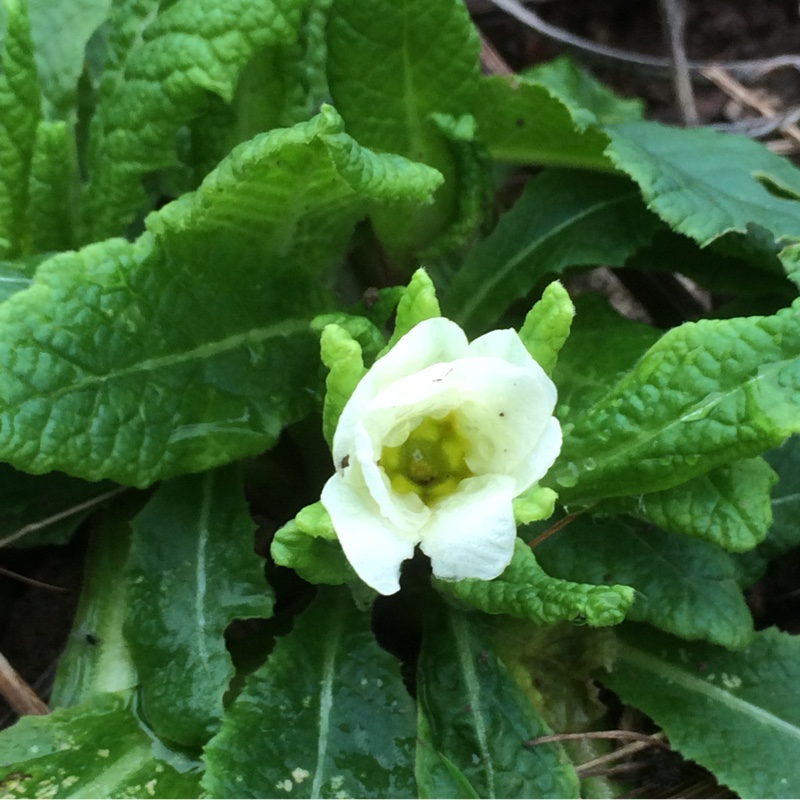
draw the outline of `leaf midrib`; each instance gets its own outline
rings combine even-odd
[[[762,707],[736,696],[723,688],[691,675],[682,670],[628,644],[620,644],[620,656],[629,663],[658,677],[654,685],[662,684],[665,680],[691,692],[695,692],[721,704],[731,710],[773,728],[777,732],[788,733],[800,742],[800,727],[789,722]]]
[[[494,287],[506,278],[507,274],[512,271],[535,250],[539,248],[550,239],[592,215],[606,210],[614,206],[628,201],[639,196],[638,190],[634,190],[610,199],[606,198],[592,205],[586,207],[558,224],[520,250],[501,267],[490,276],[484,276],[482,283],[482,291],[471,294],[471,298],[462,308],[461,312],[457,315],[463,327],[468,327],[471,316]]]
[[[220,340],[204,343],[193,348],[142,360],[118,369],[102,374],[87,375],[77,382],[71,383],[45,395],[54,400],[66,395],[108,382],[140,373],[150,372],[194,361],[205,360],[248,344],[263,342],[271,338],[287,336],[295,333],[310,332],[309,322],[305,319],[291,319],[268,327],[252,329],[246,332],[232,335]]]

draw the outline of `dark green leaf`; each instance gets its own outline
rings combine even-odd
[[[376,644],[370,628],[370,614],[357,611],[346,589],[321,590],[317,599],[297,619],[292,632],[279,641],[266,663],[249,678],[245,688],[226,713],[221,731],[205,748],[206,773],[203,783],[212,797],[414,797],[413,766],[414,721],[413,704],[400,679],[398,663]]]
[[[205,743],[218,728],[223,714],[223,697],[235,672],[224,641],[225,628],[236,618],[271,617],[273,597],[263,575],[263,564],[253,551],[254,526],[243,494],[238,466],[231,466],[202,474],[175,478],[163,485],[132,523],[134,532],[126,580],[130,583],[125,631],[142,684],[143,711],[157,735],[185,746],[197,746]]]
[[[530,740],[552,732],[493,651],[486,623],[477,616],[450,609],[440,603],[429,605],[419,666],[417,687],[420,721],[418,735],[417,778],[421,797],[553,798],[578,797],[578,781],[574,770],[558,744],[527,745]]]
[[[770,232],[777,239],[789,236],[800,237],[800,172],[788,161],[772,153],[761,144],[745,137],[718,133],[707,129],[677,129],[651,122],[632,122],[605,128],[612,141],[606,153],[616,166],[631,176],[640,186],[648,206],[673,228],[705,245],[728,232],[748,233],[748,225],[755,224]]]
[[[710,770],[723,783],[743,797],[766,798],[791,798],[800,795],[800,696],[796,690],[800,679],[800,638],[772,629],[758,632],[748,649],[733,653],[705,643],[687,643],[639,626],[620,631],[621,642],[614,670],[600,679],[621,695],[625,701],[640,708],[664,728],[672,746]]]
[[[530,181],[520,198],[491,234],[471,251],[442,300],[443,312],[472,334],[486,331],[513,301],[526,296],[543,277],[559,275],[566,267],[599,263],[619,266],[637,249],[648,242],[658,224],[657,219],[646,210],[635,186],[625,179],[610,176],[552,170],[548,170]]]
[[[92,798],[135,797],[162,798],[196,797],[199,791],[200,763],[170,750],[147,733],[131,709],[132,700],[128,694],[103,694],[93,701],[73,708],[58,710],[47,716],[26,716],[14,726],[0,733],[0,791],[4,797]]]
[[[737,580],[736,569],[732,557],[714,545],[675,534],[622,517],[595,519],[582,517],[536,547],[535,553],[543,568],[554,576],[567,580],[598,584],[627,584],[636,590],[635,601],[626,615],[627,619],[645,621],[687,639],[704,639],[733,648],[745,647],[754,633],[752,619]]]

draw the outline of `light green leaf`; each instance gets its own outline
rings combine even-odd
[[[27,288],[32,284],[33,280],[28,271],[24,266],[17,261],[0,261],[0,303],[14,294]]]
[[[637,249],[648,242],[658,224],[657,219],[646,210],[635,186],[625,179],[610,176],[554,170],[548,170],[531,180],[512,209],[502,217],[494,231],[470,252],[442,300],[443,312],[471,334],[481,333],[492,327],[503,311],[515,301],[526,296],[542,278],[560,274],[566,267],[599,263],[619,266]]]
[[[323,329],[321,336],[321,360],[328,369],[326,381],[326,392],[323,410],[323,432],[326,440],[331,447],[339,418],[344,408],[357,385],[366,372],[363,360],[361,346],[344,327],[331,323]]]
[[[542,297],[529,312],[519,333],[520,337],[530,354],[544,370],[547,374],[551,374],[556,365],[559,352],[568,338],[575,312],[575,308],[568,293],[561,283],[553,282],[544,291]]]
[[[789,278],[796,286],[800,287],[800,243],[785,247],[780,254],[780,258]]]
[[[71,708],[57,710],[46,716],[27,716],[9,729],[0,732],[0,788],[6,798],[46,797],[51,798],[72,798],[148,797],[157,798],[197,797],[201,764],[169,749],[146,733],[131,708],[132,698],[124,693],[102,695],[91,702]]]
[[[579,125],[573,117],[570,108],[548,87],[525,76],[518,76],[511,80],[498,76],[481,78],[475,112],[479,129],[493,159],[502,162],[543,165],[578,167],[608,172],[614,169],[602,153],[608,143],[608,137],[594,126]],[[584,112],[585,118],[593,116]]]
[[[371,218],[380,238],[391,250],[407,252],[428,246],[459,217],[459,201],[466,188],[459,175],[458,164],[447,137],[439,129],[430,115],[438,113],[458,118],[471,110],[479,77],[479,41],[462,0],[431,3],[426,0],[407,0],[403,4],[390,0],[334,0],[328,28],[328,79],[333,103],[345,119],[349,132],[361,143],[380,152],[394,152],[437,168],[446,179],[432,208],[419,210],[407,204],[374,212]]]
[[[74,122],[78,80],[84,67],[86,45],[90,37],[108,16],[111,6],[111,0],[28,0],[35,54],[42,90],[46,119]]]
[[[770,490],[779,477],[762,458],[753,458],[733,462],[671,489],[630,499],[625,507],[627,511],[650,521],[663,528],[714,543],[732,553],[750,550],[763,541],[772,522]]]
[[[728,462],[753,456],[780,444],[791,433],[800,429],[797,407],[800,402],[800,306],[795,305],[772,316],[702,321],[683,325],[666,333],[641,359],[632,370],[592,406],[570,417],[573,426],[558,461],[546,478],[547,485],[560,486],[561,500],[586,502],[600,498],[658,491],[670,488]]]
[[[36,138],[31,160],[29,198],[29,250],[34,253],[71,249],[74,239],[74,203],[77,190],[75,184],[77,177],[74,153],[74,144],[70,141],[71,131],[64,122],[40,122],[36,131]]]
[[[41,97],[26,0],[6,0],[7,26],[1,56],[3,69],[0,73],[0,255],[18,256],[22,251],[26,236],[26,216],[28,204],[28,179],[38,123],[41,118]]]
[[[317,599],[296,619],[291,634],[280,640],[264,665],[249,678],[244,689],[226,713],[221,732],[205,748],[206,773],[202,784],[213,797],[337,797],[337,793],[351,797],[414,797],[413,772],[414,720],[413,703],[401,681],[397,662],[376,644],[370,626],[370,615],[357,610],[345,589],[320,591]]]
[[[644,621],[687,639],[705,639],[734,649],[748,645],[753,633],[752,618],[738,583],[735,565],[732,557],[713,545],[668,532],[621,517],[606,518],[579,518],[534,548],[536,556],[548,574],[566,580],[600,584],[626,584],[636,590],[635,601],[625,617],[630,620]]]
[[[530,547],[518,538],[512,562],[499,577],[490,581],[471,579],[459,581],[445,581],[434,578],[434,584],[438,590],[490,614],[502,614],[531,620],[540,624],[552,624],[563,620],[584,623],[594,626],[616,625],[622,621],[634,600],[634,589],[623,585],[591,585],[587,583],[576,583],[549,576],[539,565]]]
[[[141,679],[143,706],[148,722],[159,736],[185,746],[202,746],[220,726],[223,712],[223,697],[235,672],[223,638],[226,627],[235,619],[270,617],[274,598],[264,576],[262,561],[253,553],[254,524],[249,514],[236,465],[197,475],[184,476],[164,483],[132,524],[134,533],[127,573],[129,590],[125,632]]]
[[[800,794],[800,698],[796,690],[800,677],[800,638],[772,629],[758,632],[748,649],[733,653],[705,643],[687,643],[639,626],[620,632],[619,656],[612,672],[600,678],[628,703],[639,707],[663,727],[673,748],[712,771],[719,781],[743,797],[793,798]]]
[[[309,323],[330,301],[317,277],[326,264],[339,257],[367,204],[386,196],[428,194],[438,179],[433,171],[394,156],[381,157],[362,149],[341,132],[341,122],[331,109],[295,129],[270,132],[238,148],[197,190],[147,218],[150,231],[133,243],[115,239],[55,257],[40,266],[34,286],[0,304],[0,332],[7,345],[0,353],[0,456],[22,469],[35,473],[59,469],[93,480],[106,477],[141,487],[168,476],[206,469],[262,451],[273,444],[284,425],[307,414],[318,388],[318,343]]]
[[[513,500],[513,511],[517,525],[525,524],[546,519],[553,515],[557,498],[557,494],[551,490],[537,484],[524,491]]]
[[[339,543],[328,512],[321,503],[318,502],[301,510],[295,518],[277,531],[271,546],[271,555],[276,564],[294,569],[301,577],[312,583],[338,585],[358,580]]]
[[[551,95],[559,100],[567,107],[578,129],[583,130],[594,124],[608,125],[642,120],[644,111],[644,103],[639,99],[627,99],[619,96],[593,78],[589,73],[577,67],[569,57],[561,57],[551,61],[538,65],[522,74],[525,81],[538,83],[547,88]]]
[[[137,213],[146,210],[141,180],[145,174],[175,164],[175,136],[178,128],[202,112],[206,93],[211,91],[230,103],[242,69],[260,48],[295,41],[305,0],[237,0],[225,4],[224,14],[215,0],[182,0],[167,7],[137,37],[135,14],[129,21],[130,28],[118,33],[110,53],[101,88],[101,102],[91,130],[89,180],[82,202],[83,242],[121,234]],[[126,50],[124,60],[112,61],[116,50]]]
[[[616,166],[632,177],[639,185],[648,206],[673,228],[704,245],[731,231],[748,233],[748,226],[755,224],[768,231],[777,239],[789,236],[800,237],[800,172],[788,161],[772,153],[761,144],[745,137],[719,133],[706,129],[677,129],[650,122],[632,122],[605,128],[612,141],[606,153]]]
[[[579,797],[578,781],[574,769],[558,745],[548,744],[526,747],[529,740],[552,732],[493,651],[486,623],[477,617],[435,603],[428,609],[418,671],[417,686],[420,722],[417,739],[417,779],[421,797],[550,798]]]
[[[391,349],[398,340],[418,324],[425,320],[441,316],[440,308],[435,287],[431,279],[425,270],[420,268],[413,275],[405,291],[399,301],[397,308],[395,327],[386,349]]]

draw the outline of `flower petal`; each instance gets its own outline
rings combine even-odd
[[[506,476],[490,475],[463,480],[457,492],[438,503],[428,525],[423,531],[420,547],[431,559],[434,576],[445,579],[456,580],[471,578],[490,580],[498,576],[509,564],[513,555],[516,530],[512,506],[514,491],[514,480]]]
[[[403,534],[380,514],[372,499],[349,486],[339,474],[334,474],[323,487],[321,497],[322,503],[330,515],[335,530],[346,557],[357,574],[363,581],[381,594],[388,595],[399,591],[400,568],[403,561],[412,557],[417,539]]]
[[[355,433],[355,426],[372,398],[398,380],[414,374],[434,364],[451,361],[464,356],[468,347],[468,341],[462,329],[450,320],[439,317],[422,321],[398,341],[392,349],[375,363],[359,383],[340,416],[333,442],[334,465],[339,469],[344,458],[349,455]]]
[[[469,344],[467,357],[483,356],[488,357],[497,357],[507,362],[526,369],[531,369],[531,365],[535,365],[534,369],[539,371],[544,375],[544,371],[530,354],[516,331],[512,329],[490,331],[476,339]]]

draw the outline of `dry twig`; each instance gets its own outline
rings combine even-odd
[[[17,714],[21,716],[28,715],[45,715],[50,713],[50,709],[21,677],[2,654],[0,654],[0,692]]]

